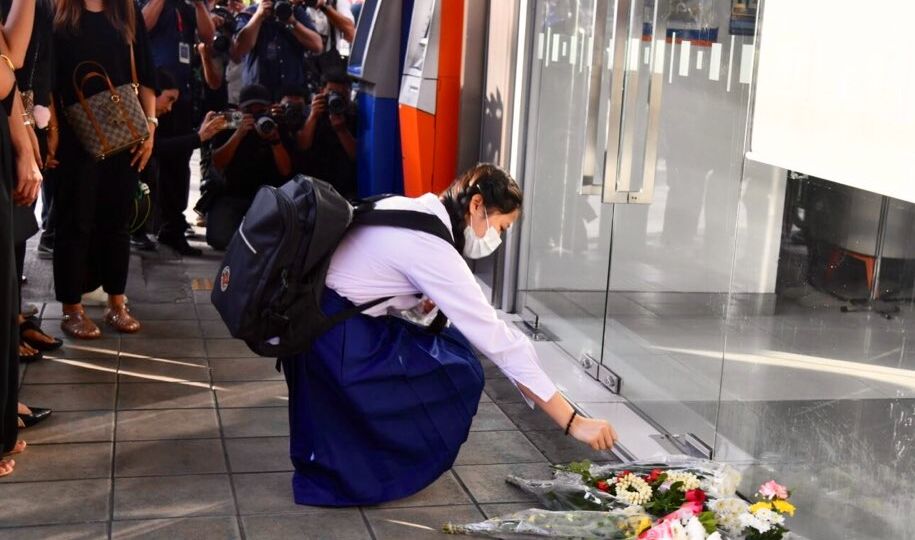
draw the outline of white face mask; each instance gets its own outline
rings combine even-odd
[[[464,233],[465,243],[463,251],[464,256],[470,259],[479,259],[487,256],[491,254],[500,246],[502,241],[501,236],[495,228],[489,225],[488,216],[484,207],[484,215],[486,219],[487,229],[483,237],[478,237],[470,224],[465,228]],[[471,213],[471,224],[473,217]]]

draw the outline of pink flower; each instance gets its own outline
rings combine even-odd
[[[650,529],[645,531],[639,536],[639,540],[674,540],[674,533],[669,522],[665,521],[653,525]]]
[[[761,485],[759,489],[759,494],[763,497],[770,500],[774,498],[783,499],[787,499],[789,495],[786,487],[777,483],[773,480],[771,480]]]
[[[677,510],[665,516],[661,520],[661,522],[668,522],[673,521],[688,520],[692,517],[699,516],[703,510],[703,504],[700,502],[693,501],[689,502],[686,502]]]

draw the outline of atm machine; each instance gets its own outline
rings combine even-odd
[[[360,15],[348,65],[348,74],[360,83],[356,99],[358,110],[357,151],[357,174],[358,194],[362,197],[383,193],[403,193],[402,163],[398,122],[398,98],[400,91],[401,61],[403,57],[402,19],[410,14],[410,0],[366,0]]]
[[[399,96],[400,135],[403,158],[404,191],[407,196],[418,196],[428,192],[442,192],[456,176],[459,148],[462,60],[464,41],[465,0],[414,0]]]

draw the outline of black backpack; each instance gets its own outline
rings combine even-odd
[[[435,235],[454,245],[451,235],[444,223],[432,214],[405,210],[375,210],[374,205],[381,196],[351,205],[329,183],[299,174],[280,188],[265,186],[260,189],[228,246],[213,288],[211,299],[233,337],[244,340],[252,351],[266,357],[287,356],[307,351],[314,339],[338,323],[390,299],[381,298],[328,317],[324,315],[320,305],[331,255],[349,227],[354,225],[403,227]]]

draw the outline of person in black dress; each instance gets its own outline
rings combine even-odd
[[[27,131],[29,146],[38,145],[37,165],[48,164],[48,125],[50,120],[51,46],[51,33],[54,11],[52,0],[0,0],[0,16],[3,22],[4,33],[8,36],[9,56],[18,67],[16,74],[17,85],[25,109],[23,118],[29,125]],[[20,281],[20,312],[17,323],[19,327],[19,352],[20,364],[42,358],[42,351],[50,351],[60,347],[63,342],[44,333],[36,320],[23,314],[21,307],[22,298]],[[17,276],[24,275],[26,240],[38,230],[33,202],[32,206],[15,206],[13,216],[13,226]],[[18,404],[20,427],[29,427],[49,417],[51,410]],[[28,27],[28,17],[34,14],[32,25]],[[42,186],[42,194],[47,187],[45,181]],[[46,199],[44,204],[49,205],[50,201]],[[34,131],[36,138],[30,137]]]
[[[19,301],[18,287],[13,246],[12,212],[14,204],[18,206],[29,206],[36,200],[41,183],[41,177],[35,158],[34,150],[23,117],[22,101],[15,87],[15,73],[16,65],[10,57],[11,51],[6,39],[5,30],[0,32],[0,448],[4,457],[24,451],[26,446],[24,441],[18,441],[18,390],[19,374],[17,313]],[[0,459],[0,477],[12,473],[15,462],[11,459]]]
[[[137,189],[138,173],[144,169],[152,153],[155,129],[158,122],[155,117],[155,74],[146,30],[134,0],[57,0],[54,24],[55,79],[55,105],[60,137],[56,158],[60,162],[58,175],[67,180],[59,183],[55,195],[57,228],[54,250],[54,275],[56,296],[63,306],[62,328],[70,337],[92,339],[101,336],[100,328],[87,317],[81,304],[81,295],[101,285],[109,297],[104,321],[119,332],[131,333],[139,331],[140,323],[130,313],[124,301],[129,262],[129,207]],[[97,162],[85,151],[64,117],[63,111],[77,100],[72,81],[74,71],[82,61],[93,61],[102,65],[115,86],[131,83],[131,45],[135,56],[140,100],[149,122],[150,137],[135,148]],[[104,89],[89,82],[85,91],[88,96]]]

